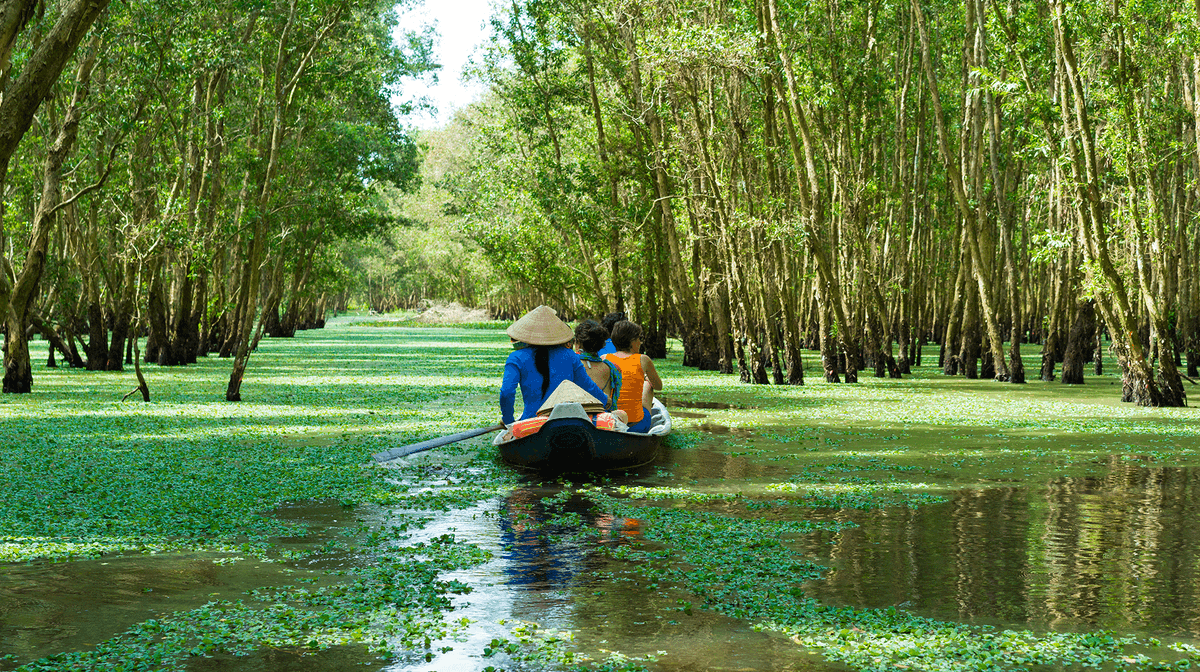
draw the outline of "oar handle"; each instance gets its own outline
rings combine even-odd
[[[378,462],[384,462],[421,452],[506,428],[502,422],[488,427],[469,430],[450,435],[427,440],[422,442],[391,449],[374,454],[373,458]]]

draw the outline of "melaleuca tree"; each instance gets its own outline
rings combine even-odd
[[[247,185],[237,219],[252,231],[240,255],[241,275],[226,342],[235,358],[225,398],[239,400],[241,381],[251,349],[252,332],[259,302],[260,273],[276,231],[286,228],[286,205],[289,201],[288,185],[277,179],[286,154],[298,157],[315,130],[313,123],[331,113],[358,124],[374,123],[379,132],[372,137],[348,126],[342,127],[342,139],[355,138],[347,146],[363,147],[362,140],[376,143],[340,172],[342,177],[351,176],[365,182],[387,179],[404,185],[414,174],[412,147],[393,125],[379,125],[387,116],[384,93],[402,77],[428,69],[424,51],[412,52],[392,48],[390,40],[391,15],[380,2],[349,3],[291,3],[276,6],[277,13],[260,32],[263,53],[272,53],[274,59],[260,67],[259,88],[262,95],[255,111],[263,121],[264,138],[247,155]],[[336,149],[340,144],[319,139],[316,147],[323,150]],[[360,218],[342,219],[352,224]],[[316,163],[332,157],[320,156]]]
[[[22,239],[5,248],[38,261],[50,256],[48,281],[20,284],[24,320],[58,344],[73,364],[85,363],[74,343],[81,343],[89,369],[119,369],[129,356],[129,337],[148,333],[147,360],[180,365],[223,345],[238,357],[226,398],[236,399],[256,321],[270,302],[283,307],[281,325],[319,322],[313,315],[325,281],[344,284],[344,278],[329,270],[329,249],[344,237],[361,237],[383,225],[387,210],[377,191],[382,183],[408,188],[414,184],[416,152],[389,101],[405,76],[431,68],[428,36],[415,36],[393,45],[394,7],[385,3],[222,2],[198,4],[184,1],[168,3],[123,3],[106,15],[94,46],[70,64],[72,73],[88,73],[87,97],[73,97],[70,87],[61,87],[43,109],[36,142],[25,143],[5,205],[19,205]],[[53,201],[40,197],[45,170],[38,170],[72,108],[81,112],[77,146],[59,168],[63,206],[47,227],[36,227],[38,207],[53,208]],[[18,67],[34,62],[33,53],[19,41],[2,43]],[[25,30],[50,30],[62,6],[54,7]],[[276,254],[279,282],[267,283],[255,273],[273,260]],[[28,366],[15,372],[28,385]],[[19,342],[12,362],[23,361]],[[95,65],[81,69],[86,57]]]
[[[864,363],[873,362],[878,375],[898,375],[920,360],[920,343],[938,343],[944,372],[1023,382],[1022,345],[1043,345],[1043,378],[1062,360],[1065,383],[1083,382],[1082,361],[1103,358],[1101,334],[1108,333],[1126,381],[1126,400],[1163,406],[1184,402],[1174,363],[1183,351],[1196,364],[1197,293],[1185,268],[1196,259],[1195,174],[1196,9],[1140,3],[1026,3],[974,0],[853,5],[766,0],[743,3],[633,1],[584,3],[543,1],[506,4],[495,21],[494,55],[480,71],[495,93],[467,122],[475,161],[451,177],[461,206],[494,265],[571,311],[591,312],[595,303],[623,303],[622,284],[635,288],[638,317],[655,316],[684,341],[685,362],[740,372],[748,382],[786,381],[804,364],[789,353],[820,345],[825,377],[854,379]],[[582,240],[557,217],[562,212],[576,217]],[[590,263],[583,244],[604,250],[603,263]]]

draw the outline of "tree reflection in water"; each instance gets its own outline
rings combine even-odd
[[[896,605],[924,615],[973,622],[1069,630],[1110,629],[1170,636],[1200,637],[1200,526],[1200,473],[1194,468],[1143,468],[1114,456],[1101,477],[1056,477],[1039,489],[977,488],[959,491],[949,503],[910,509],[883,509],[858,517],[861,527],[830,535],[833,570],[824,579],[805,586],[814,597],[836,603],[878,607]]]

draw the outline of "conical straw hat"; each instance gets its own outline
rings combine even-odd
[[[507,334],[512,338],[530,345],[558,345],[570,341],[574,336],[574,332],[567,324],[557,317],[554,310],[547,306],[542,305],[529,312],[507,329]]]
[[[581,404],[587,413],[599,413],[604,411],[604,403],[569,380],[564,380],[545,401],[537,411],[538,415],[549,414],[557,403],[576,402]]]

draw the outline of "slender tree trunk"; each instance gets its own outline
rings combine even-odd
[[[1065,100],[1060,106],[1071,162],[1072,177],[1081,203],[1080,232],[1087,259],[1099,269],[1099,281],[1106,285],[1108,292],[1099,295],[1101,313],[1113,339],[1113,349],[1123,374],[1123,396],[1139,405],[1160,406],[1166,401],[1156,381],[1140,338],[1136,318],[1126,285],[1110,255],[1105,227],[1107,219],[1100,194],[1098,161],[1094,146],[1095,140],[1074,53],[1073,43],[1066,20],[1066,9],[1062,0],[1051,0],[1056,55],[1061,66],[1059,74]]]
[[[997,312],[990,278],[987,273],[982,245],[979,215],[966,193],[956,154],[950,150],[943,110],[941,105],[924,15],[918,0],[912,0],[911,7],[920,38],[923,64],[929,87],[940,151],[960,214],[963,218],[969,255],[972,261],[972,273],[976,280],[981,311],[985,319],[988,338],[996,366],[996,378],[1008,380],[1008,373],[1002,339],[996,316]]]
[[[35,211],[24,265],[11,288],[5,317],[6,337],[3,386],[3,393],[29,393],[32,386],[32,371],[26,331],[31,310],[44,272],[50,238],[56,226],[60,208],[70,206],[62,198],[62,169],[76,142],[83,101],[87,94],[99,47],[98,40],[93,40],[88,54],[79,65],[72,98],[54,134],[55,138],[44,162],[41,197]],[[0,127],[4,122],[13,89],[9,89],[0,105]],[[0,171],[6,169],[8,156],[2,152],[4,139],[0,137]],[[90,20],[78,28],[86,32]],[[8,133],[0,129],[0,136]],[[2,282],[7,286],[7,275]],[[0,181],[0,193],[4,185]]]
[[[962,366],[960,355],[963,338],[963,324],[970,292],[967,282],[971,261],[963,243],[958,254],[959,261],[952,306],[946,317],[946,330],[942,348],[943,355],[940,362],[944,375],[953,376],[961,372]],[[965,241],[966,233],[960,229],[959,241]]]
[[[822,285],[821,296],[827,297],[838,325],[838,335],[847,359],[846,383],[856,382],[861,358],[859,336],[851,319],[846,300],[825,246],[825,212],[822,204],[824,195],[817,171],[815,153],[806,114],[799,94],[790,54],[784,44],[783,35],[778,22],[775,0],[766,0],[765,10],[772,38],[770,42],[784,69],[789,104],[785,107],[789,144],[796,169],[797,193],[800,197],[808,249],[814,260],[819,281]]]
[[[243,311],[239,323],[232,326],[237,335],[235,356],[225,396],[227,401],[241,401],[240,391],[251,350],[250,344],[254,322],[257,315],[261,267],[266,255],[266,243],[269,205],[274,181],[283,147],[288,119],[297,87],[312,63],[316,51],[340,20],[343,7],[336,8],[326,20],[297,62],[292,52],[291,34],[297,20],[296,0],[292,0],[288,20],[277,43],[273,74],[270,79],[274,87],[272,124],[263,162],[264,168],[259,188],[249,250],[246,258],[248,281],[243,287]]]
[[[136,261],[131,259],[123,263],[124,270],[121,294],[114,307],[115,311],[110,345],[107,352],[102,351],[104,358],[104,370],[111,371],[123,371],[122,363],[127,339],[134,311],[136,270]]]
[[[1073,271],[1076,265],[1077,258],[1073,250],[1065,254],[1058,264],[1056,279],[1056,290],[1050,306],[1049,322],[1042,349],[1040,378],[1047,383],[1056,379],[1054,371],[1056,363],[1064,358],[1061,355],[1065,347],[1065,337],[1069,316],[1069,307],[1073,302],[1070,298],[1074,292],[1075,275]]]

